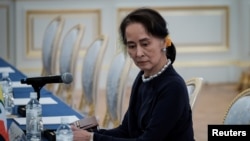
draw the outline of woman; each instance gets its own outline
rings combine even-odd
[[[73,127],[74,137],[74,141],[157,141],[194,141],[192,117],[192,112],[189,103],[188,93],[185,82],[181,76],[176,72],[172,65],[174,63],[176,54],[175,46],[171,41],[169,37],[169,32],[164,18],[155,10],[147,8],[140,8],[127,15],[123,20],[120,26],[120,32],[122,40],[130,57],[131,57],[136,65],[141,70],[137,76],[133,85],[128,109],[124,117],[121,125],[116,128],[107,130],[101,129],[93,133]]]

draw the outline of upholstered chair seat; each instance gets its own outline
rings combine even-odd
[[[57,95],[68,104],[71,105],[72,105],[72,97],[77,75],[76,74],[76,67],[77,63],[78,53],[80,49],[84,31],[85,27],[81,24],[77,24],[70,29],[69,30],[65,35],[62,41],[59,59],[59,70],[60,74],[69,73],[71,73],[73,76],[73,80],[71,84],[68,84],[60,83],[56,92]]]
[[[58,54],[60,49],[59,44],[60,38],[61,40],[61,35],[64,25],[65,20],[64,19],[62,16],[57,16],[59,17],[54,18],[47,26],[44,33],[42,43],[42,62],[43,66],[41,76],[54,75],[56,74],[58,70],[57,65],[58,67],[57,61],[58,63]],[[56,92],[54,91],[55,85],[53,84],[48,84],[47,83],[46,88],[52,92]]]
[[[115,56],[110,66],[107,78],[106,89],[106,97],[107,109],[105,117],[103,123],[103,127],[108,128],[116,127],[120,124],[123,117],[123,110],[124,100],[127,88],[127,83],[129,75],[129,72],[132,64],[130,59],[127,59],[124,53],[125,52],[121,52]]]
[[[76,107],[81,113],[87,116],[91,116],[95,115],[98,119],[98,117],[95,113],[97,108],[98,102],[97,103],[98,95],[98,91],[99,87],[98,87],[100,72],[101,74],[102,64],[106,50],[108,41],[108,37],[105,35],[98,35],[87,48],[83,60],[83,62],[81,74],[81,82],[82,90],[80,103],[78,107]]]
[[[250,88],[243,91],[239,94],[238,95],[232,102],[229,106],[226,112],[223,123],[226,124],[250,124]]]

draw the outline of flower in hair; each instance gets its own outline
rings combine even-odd
[[[172,42],[170,37],[169,36],[168,34],[165,38],[166,47],[167,47],[171,46],[171,42]]]

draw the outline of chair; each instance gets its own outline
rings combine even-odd
[[[59,70],[60,74],[66,73],[67,72],[72,74],[73,76],[73,78],[76,78],[76,70],[77,58],[78,54],[81,44],[82,38],[83,40],[84,26],[81,24],[77,24],[69,30],[66,34],[63,39],[59,56]],[[63,100],[70,105],[71,105],[71,97],[74,86],[76,82],[75,80],[70,84],[59,83],[58,88],[56,94]]]
[[[129,75],[129,71],[132,65],[131,59],[127,59],[124,52],[120,52],[120,53],[116,55],[113,59],[110,67],[109,70],[107,78],[106,95],[107,110],[104,118],[103,125],[106,128],[117,127],[121,122],[123,115],[123,107],[124,103],[123,103],[127,88],[127,82]]]
[[[95,110],[98,92],[98,80],[102,64],[102,60],[103,60],[106,49],[107,48],[108,38],[106,35],[101,35],[97,37],[96,37],[90,45],[86,50],[85,55],[83,60],[82,73],[81,71],[82,77],[82,87],[81,100],[79,105],[80,106],[75,108],[82,112],[85,115],[93,116],[95,114]]]
[[[199,77],[195,77],[193,78],[192,78],[186,81],[186,85],[188,90],[190,105],[192,109],[193,109],[196,99],[201,90],[203,83],[203,78]]]
[[[56,63],[58,55],[59,43],[64,24],[65,21],[63,17],[59,16],[58,16],[51,21],[46,28],[45,32],[44,33],[42,45],[42,65],[43,63],[42,71],[41,75],[43,76],[55,74],[56,70]],[[49,85],[50,84],[46,85],[47,89],[52,91],[52,85],[53,84]]]
[[[223,124],[250,124],[250,88],[248,88],[238,94],[239,95],[235,97],[230,104],[226,112],[223,120]]]

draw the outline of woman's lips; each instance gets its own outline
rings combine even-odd
[[[144,61],[138,61],[137,64],[140,65],[144,65],[148,62]]]

